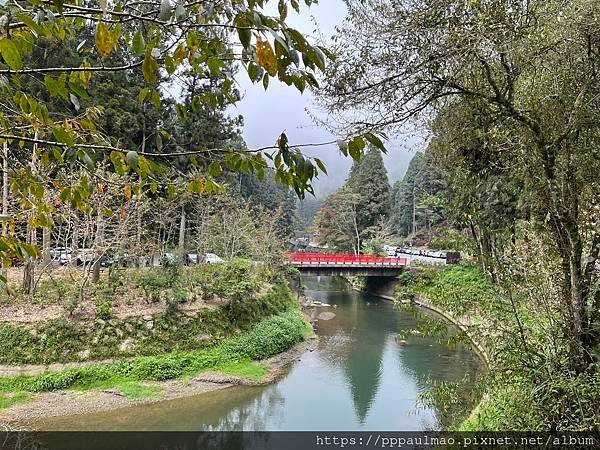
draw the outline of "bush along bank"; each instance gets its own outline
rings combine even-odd
[[[488,372],[478,375],[479,380],[472,389],[472,396],[481,400],[469,415],[455,413],[464,402],[464,389],[459,386],[444,385],[434,392],[426,396],[425,400],[436,405],[446,416],[451,415],[458,419],[446,424],[448,428],[462,431],[549,430],[591,430],[600,427],[600,374],[597,369],[577,374],[565,369],[559,357],[567,352],[567,346],[551,332],[555,322],[552,308],[541,309],[524,296],[520,296],[506,287],[492,283],[476,266],[459,265],[436,269],[425,269],[408,272],[401,279],[395,295],[399,301],[423,301],[447,313],[460,322],[463,328],[483,346],[489,358]]]
[[[228,338],[212,348],[189,352],[173,352],[167,355],[147,357],[137,357],[117,362],[102,364],[93,364],[88,366],[37,375],[0,378],[0,405],[5,407],[20,401],[27,400],[32,393],[65,389],[85,389],[101,387],[116,387],[133,397],[152,393],[143,391],[153,388],[136,384],[145,381],[161,381],[189,377],[208,370],[213,370],[235,375],[259,382],[268,371],[264,364],[256,362],[287,350],[304,339],[312,332],[300,310],[290,310],[262,321],[240,335]]]
[[[184,289],[201,291],[203,296],[217,296],[222,303],[217,307],[206,307],[192,313],[179,311],[176,305],[157,314],[122,318],[108,317],[79,321],[65,317],[27,324],[5,322],[0,324],[0,364],[42,364],[124,357],[158,355],[175,351],[191,351],[216,345],[226,338],[246,331],[262,319],[297,308],[297,304],[288,286],[283,273],[278,272],[268,273],[246,261],[235,261],[230,264],[189,270],[182,275],[170,275],[165,271],[173,269],[151,269],[134,275],[133,282],[142,285],[149,293]]]

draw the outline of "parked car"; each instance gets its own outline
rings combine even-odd
[[[175,264],[177,261],[177,257],[174,253],[168,252],[163,254],[160,260],[160,265],[162,265]]]
[[[98,253],[94,249],[88,248],[82,248],[77,251],[76,255],[76,259],[75,261],[77,265],[92,264],[97,257],[98,257]]]
[[[70,248],[66,247],[55,247],[50,250],[51,263],[62,265],[67,265],[71,263],[72,257],[72,252]]]
[[[194,251],[191,251],[186,253],[185,262],[186,265],[196,265],[199,263],[200,259],[198,253]]]
[[[213,253],[206,253],[204,256],[204,262],[208,264],[224,263],[223,262],[225,261],[217,255]]]
[[[398,247],[394,246],[387,245],[383,245],[383,249],[389,257],[395,257]]]

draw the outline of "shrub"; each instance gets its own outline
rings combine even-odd
[[[108,320],[111,316],[112,310],[112,303],[107,299],[101,299],[96,302],[96,317],[104,320]]]

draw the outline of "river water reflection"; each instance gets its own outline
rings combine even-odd
[[[45,420],[41,426],[46,429],[125,430],[270,430],[419,430],[436,428],[438,413],[434,410],[415,406],[418,393],[431,388],[429,379],[453,381],[478,371],[481,364],[476,354],[467,348],[449,349],[428,337],[410,336],[405,345],[399,345],[394,338],[401,330],[414,330],[418,321],[408,313],[395,310],[391,302],[349,290],[336,280],[308,278],[303,280],[307,296],[337,308],[318,308],[317,312],[332,311],[336,317],[328,321],[319,321],[317,333],[319,337],[312,351],[307,351],[290,368],[286,375],[272,385],[259,387],[241,386],[195,396],[109,412]]]

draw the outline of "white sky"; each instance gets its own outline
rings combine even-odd
[[[272,79],[266,93],[261,82],[253,86],[246,73],[242,69],[238,76],[239,89],[244,96],[232,113],[244,115],[243,137],[250,149],[273,145],[282,132],[286,132],[291,144],[300,144],[326,142],[337,139],[326,130],[315,124],[307,113],[307,109],[315,114],[317,109],[309,92],[302,94],[294,88]],[[335,26],[342,22],[346,13],[346,4],[341,0],[321,0],[320,4],[302,8],[300,16],[290,8],[288,23],[306,35],[315,37],[322,36],[326,39],[333,34]],[[336,145],[331,146],[305,149],[306,154],[320,157],[326,164],[329,176],[323,177],[315,183],[316,196],[323,196],[334,190],[344,182],[351,164],[351,159],[343,157],[339,152]],[[402,177],[416,149],[411,138],[407,139],[396,139],[387,145],[390,154],[384,157],[391,183]],[[272,2],[267,9],[268,13],[276,14],[276,2]]]

